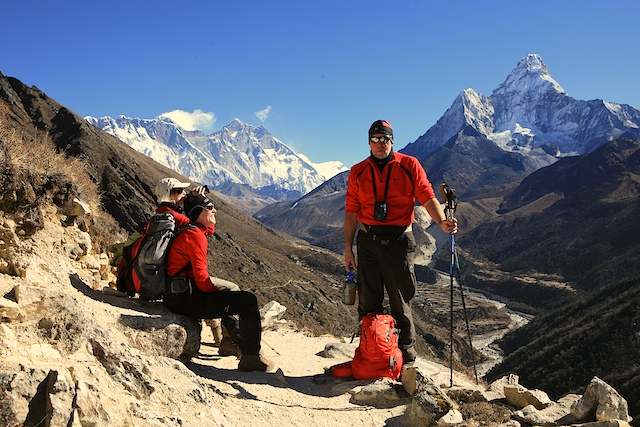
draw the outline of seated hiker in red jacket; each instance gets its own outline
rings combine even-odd
[[[253,293],[246,291],[223,291],[225,281],[209,276],[207,257],[208,245],[207,236],[213,232],[216,222],[214,205],[206,196],[198,194],[189,194],[184,199],[184,210],[192,226],[177,235],[170,248],[167,263],[167,274],[172,284],[173,293],[163,296],[163,303],[170,310],[175,313],[206,319],[234,315],[239,315],[239,339],[238,346],[241,353],[238,369],[245,371],[264,371],[273,368],[272,363],[260,355],[261,343],[261,322],[257,298]],[[184,281],[173,277],[181,271],[181,275],[192,280]],[[187,285],[181,287],[178,283]]]
[[[206,189],[202,186],[198,186],[189,191],[190,183],[182,182],[174,178],[165,178],[157,182],[155,189],[155,195],[158,206],[155,213],[171,213],[175,219],[177,228],[189,224],[190,220],[184,213],[183,206],[183,201],[187,194],[197,194],[204,195]],[[211,328],[212,334],[214,339],[214,343],[218,348],[219,355],[224,356],[238,355],[237,319],[233,318],[225,318],[222,323],[219,319],[203,319],[204,323]],[[235,283],[219,280],[219,287],[223,286],[229,290],[235,291],[240,289]],[[213,225],[208,233],[213,234],[214,230]]]

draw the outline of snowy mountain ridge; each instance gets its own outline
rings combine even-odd
[[[131,118],[122,115],[116,118],[107,116],[99,118],[88,116],[84,119],[91,124],[115,136],[133,148],[196,182],[213,186],[218,186],[226,182],[246,184],[275,199],[296,198],[307,193],[334,175],[347,169],[342,163],[336,161],[314,164],[305,156],[296,153],[261,126],[253,126],[236,119],[219,131],[207,136],[199,130],[191,131],[185,130],[165,116],[152,119]]]
[[[637,139],[640,135],[640,110],[629,106],[601,100],[581,101],[570,97],[558,82],[553,79],[539,54],[530,54],[521,60],[505,80],[495,88],[490,96],[479,94],[470,88],[463,91],[433,127],[402,151],[416,156],[421,160],[432,154],[469,124],[482,135],[504,150],[535,157],[549,155],[560,157],[585,154],[624,134]]]

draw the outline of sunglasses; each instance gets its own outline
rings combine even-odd
[[[382,136],[384,137],[370,137],[370,141],[374,143],[380,143],[385,144],[389,142],[392,142],[393,140],[392,138],[387,136]]]
[[[205,206],[199,205],[193,206],[187,214],[187,216],[191,215],[191,214],[196,208],[200,208],[203,210],[207,210],[211,212],[215,211],[214,210],[214,206],[212,203],[211,205]]]

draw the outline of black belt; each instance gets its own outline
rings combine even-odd
[[[405,226],[388,226],[372,225],[368,225],[361,223],[359,229],[366,233],[379,234],[398,234],[409,231],[412,231],[412,224]]]

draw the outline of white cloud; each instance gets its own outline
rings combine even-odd
[[[173,111],[161,114],[160,117],[166,117],[170,119],[183,129],[191,131],[196,130],[201,130],[203,133],[208,134],[212,133],[217,119],[214,113],[210,112],[205,112],[199,109],[197,109],[192,112],[189,112],[181,110],[173,110]]]
[[[268,117],[272,109],[272,105],[268,105],[267,107],[260,111],[258,111],[254,113],[255,117],[259,119],[261,122],[265,122],[265,121]]]

